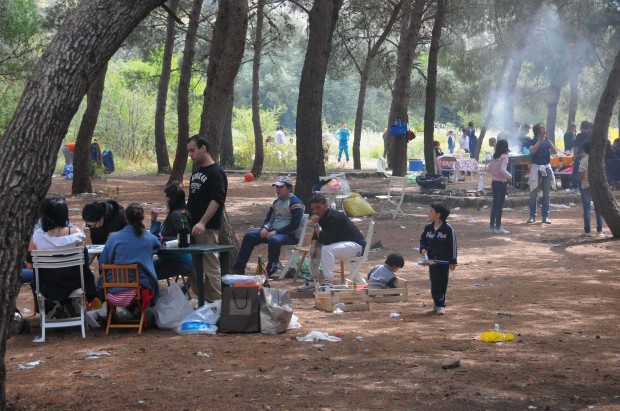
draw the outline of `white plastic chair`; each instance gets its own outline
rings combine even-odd
[[[84,273],[83,268],[85,261],[83,248],[75,247],[70,248],[47,250],[35,250],[31,251],[36,283],[36,293],[39,310],[41,317],[41,342],[45,342],[45,332],[46,328],[55,328],[81,326],[82,337],[85,338],[85,312],[86,302],[84,288]],[[78,298],[80,302],[80,311],[78,317],[72,317],[61,319],[48,319],[45,309],[45,303],[46,297],[40,292],[40,279],[42,276],[53,275],[53,271],[46,271],[49,269],[54,270],[71,268],[72,267],[79,267],[81,288],[74,290],[69,296],[69,298]],[[38,270],[44,269],[43,274]]]
[[[370,220],[367,231],[366,238],[366,245],[361,256],[346,258],[348,259],[341,259],[341,279],[344,284],[345,265],[349,269],[349,273],[347,277],[347,282],[353,282],[362,285],[367,285],[366,279],[360,274],[360,270],[365,262],[367,261],[373,235],[375,222]]]
[[[387,195],[377,195],[376,198],[381,200],[382,206],[379,215],[386,213],[392,215],[392,219],[394,219],[400,215],[405,218],[405,215],[401,208],[403,202],[406,189],[406,181],[404,177],[392,176],[389,180],[389,185]]]
[[[298,230],[299,238],[297,245],[286,245],[281,247],[281,250],[284,254],[287,259],[287,263],[280,274],[279,279],[284,279],[287,273],[290,268],[296,266],[294,261],[297,256],[302,254],[304,246],[309,243],[307,237],[312,237],[312,227],[308,227],[309,214],[303,214],[302,221]],[[304,262],[301,260],[299,264],[300,265]]]

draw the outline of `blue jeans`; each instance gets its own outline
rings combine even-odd
[[[574,161],[573,168],[571,176],[571,184],[572,188],[576,190],[579,189],[579,167],[581,159],[581,157],[577,156],[575,156]]]
[[[34,273],[33,269],[24,268],[21,273],[20,280],[21,284],[33,283],[34,281]]]
[[[545,219],[549,218],[550,191],[551,185],[551,178],[549,175],[545,176],[541,176],[539,171],[539,180],[538,188],[542,190],[542,198],[541,202],[542,208],[542,218]],[[538,190],[532,190],[530,193],[530,201],[529,205],[531,218],[536,218],[537,212],[536,210]],[[547,171],[549,174],[550,172],[548,169]]]
[[[341,161],[342,153],[344,152],[346,159],[346,161],[349,161],[349,157],[348,144],[343,144],[345,145],[339,145],[338,161]]]
[[[449,275],[449,266],[444,264],[437,264],[429,266],[429,270],[431,294],[434,302],[434,305],[438,307],[445,307],[445,302],[448,283]]]
[[[493,200],[490,217],[490,227],[499,229],[501,226],[502,211],[504,204],[507,191],[508,182],[492,181]]]
[[[590,233],[591,217],[591,190],[588,186],[588,188],[581,188],[581,197],[583,209],[584,229],[584,233]],[[603,220],[595,205],[594,209],[597,227],[596,226],[597,232],[602,232],[603,227]]]
[[[235,263],[232,268],[232,273],[244,274],[247,263],[255,246],[262,244],[268,244],[268,263],[277,263],[279,260],[281,246],[297,244],[298,240],[295,236],[287,234],[277,234],[268,239],[260,237],[260,230],[252,230],[245,234]]]

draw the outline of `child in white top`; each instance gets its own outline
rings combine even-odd
[[[491,174],[492,178],[492,184],[493,200],[490,217],[490,232],[497,234],[509,234],[509,232],[501,227],[502,211],[507,191],[508,182],[512,179],[512,175],[507,171],[508,161],[508,141],[501,139],[496,142],[495,152],[491,161],[488,166],[488,170]]]

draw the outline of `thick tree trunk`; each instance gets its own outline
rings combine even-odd
[[[189,89],[195,52],[198,26],[200,21],[200,13],[202,8],[203,0],[194,0],[190,13],[184,48],[179,80],[177,103],[178,129],[177,147],[172,170],[167,185],[182,183],[188,159],[187,146],[187,141],[189,137]]]
[[[514,94],[525,56],[526,55],[530,32],[533,28],[534,22],[543,3],[543,0],[535,0],[532,5],[531,9],[533,11],[529,13],[526,23],[521,29],[514,57],[511,62],[509,73],[504,95],[505,99],[504,126],[505,129],[512,129],[514,125]]]
[[[353,145],[353,157],[354,169],[361,169],[361,155],[360,150],[361,136],[363,125],[365,100],[368,82],[370,77],[371,68],[375,58],[379,53],[383,44],[390,33],[396,21],[404,3],[404,0],[400,0],[395,6],[385,27],[377,40],[371,48],[365,60],[363,68],[360,74],[360,87],[358,95],[358,100],[355,121]]]
[[[607,182],[604,168],[605,148],[610,121],[615,104],[617,102],[620,91],[620,50],[616,57],[605,88],[601,96],[594,121],[591,150],[589,163],[588,174],[594,204],[597,207],[614,237],[620,237],[620,208]]]
[[[262,172],[264,157],[263,137],[260,119],[260,101],[259,97],[260,83],[259,71],[261,62],[262,42],[262,36],[264,16],[264,8],[266,0],[258,0],[256,12],[257,16],[254,46],[252,80],[252,119],[255,141],[255,156],[251,172],[255,178],[259,178]]]
[[[224,126],[229,99],[234,90],[234,81],[239,70],[245,47],[245,40],[248,22],[248,0],[230,0],[223,2],[218,2],[218,9],[217,18],[214,28],[207,70],[207,86],[204,92],[204,104],[201,116],[200,134],[208,139],[210,146],[210,153],[215,161],[219,161],[222,131]]]
[[[158,173],[165,173],[170,172],[170,165],[165,132],[165,120],[167,105],[168,92],[171,70],[172,58],[174,50],[174,44],[176,29],[176,22],[173,15],[169,14],[167,18],[167,28],[162,60],[162,67],[158,85],[158,89],[155,116],[155,148],[157,163]],[[179,0],[171,0],[169,6],[171,13],[176,13]]]
[[[426,0],[415,0],[412,8],[403,16],[397,55],[397,71],[395,77],[391,104],[388,122],[388,128],[398,119],[404,122],[408,122],[408,111],[410,95],[411,75],[412,67],[419,36],[423,13],[425,8]],[[388,135],[388,165],[392,168],[394,176],[405,176],[407,169],[407,140],[405,136],[398,136]]]
[[[4,133],[0,147],[0,263],[0,409],[6,409],[6,372],[4,361],[8,328],[17,293],[19,273],[25,259],[28,242],[36,219],[38,207],[49,189],[59,150],[70,123],[90,85],[135,26],[155,8],[163,4],[164,0],[91,0],[81,3],[66,19],[42,56],[25,88],[21,99]]]
[[[315,0],[312,8],[309,12],[309,39],[300,81],[296,121],[297,139],[296,153],[297,157],[297,179],[295,187],[295,194],[308,205],[312,192],[312,185],[325,171],[322,144],[322,121],[321,123],[323,93],[328,61],[331,51],[332,36],[343,0]]]
[[[424,124],[424,151],[426,170],[427,174],[435,174],[434,138],[434,126],[436,106],[437,75],[438,59],[440,48],[440,39],[444,21],[447,10],[447,4],[448,0],[437,0],[437,5],[436,14],[433,26],[428,62]]]
[[[546,124],[546,128],[549,139],[555,144],[555,132],[557,116],[557,110],[561,92],[562,84],[557,84],[558,82],[551,81],[549,92],[548,108]]]
[[[220,158],[222,167],[233,167],[235,162],[233,150],[232,131],[232,123],[234,103],[234,92],[230,96],[229,100],[226,114],[226,118],[224,128],[222,135],[221,154]]]
[[[87,106],[82,119],[76,140],[73,165],[74,169],[74,177],[72,183],[72,194],[78,194],[92,192],[90,150],[92,140],[98,119],[105,85],[105,80],[107,69],[107,64],[105,64],[102,70],[91,84],[87,93]]]

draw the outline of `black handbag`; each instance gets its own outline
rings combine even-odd
[[[256,286],[250,287],[222,287],[222,310],[219,321],[219,327],[221,332],[230,333],[256,333],[260,332],[259,290]]]

